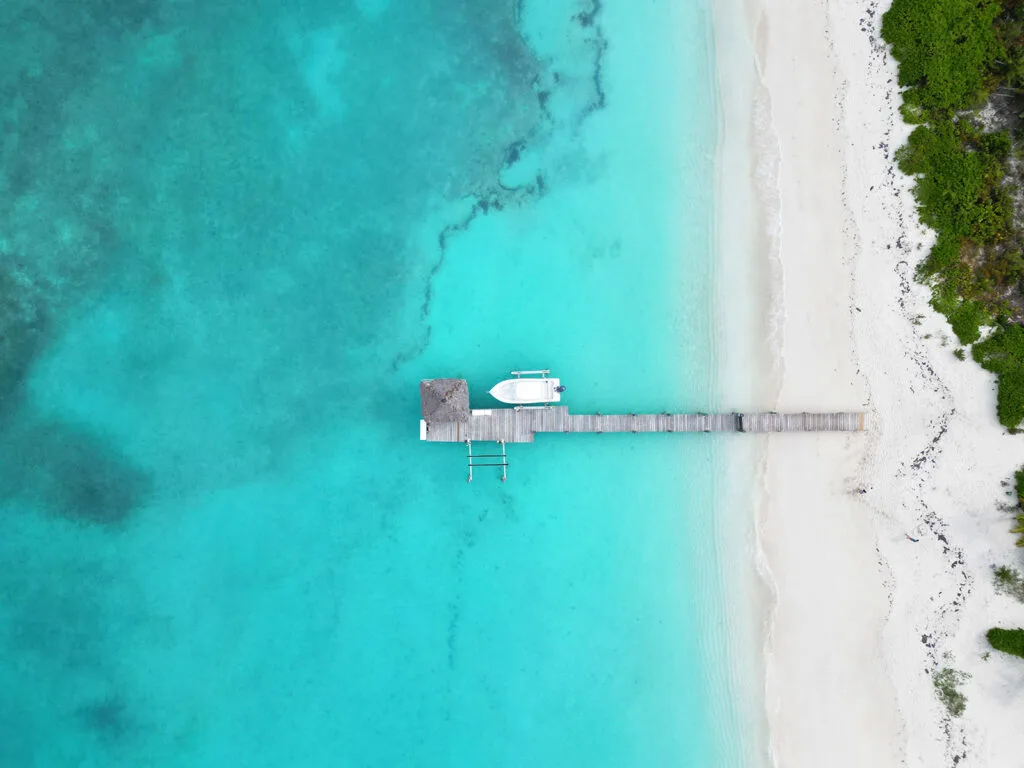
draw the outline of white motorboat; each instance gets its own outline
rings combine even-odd
[[[501,402],[518,405],[531,404],[545,404],[560,401],[561,394],[566,388],[560,384],[560,379],[547,377],[548,370],[536,371],[513,371],[512,373],[516,378],[501,381],[489,390],[489,394]],[[526,375],[537,375],[541,377],[522,377]]]

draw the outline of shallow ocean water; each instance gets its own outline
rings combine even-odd
[[[420,444],[417,381],[436,376],[466,377],[475,407],[488,405],[487,388],[512,368],[552,367],[568,387],[564,401],[575,411],[710,410],[716,406],[712,317],[714,158],[717,120],[707,2],[424,2],[372,0],[301,5],[95,0],[76,3],[8,2],[0,11],[5,105],[0,217],[0,510],[0,724],[0,765],[726,765],[736,724],[721,687],[723,606],[713,536],[719,444],[703,435],[543,436],[533,445],[511,446],[509,483],[483,471],[467,486],[463,447]]]

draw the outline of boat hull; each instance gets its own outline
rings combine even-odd
[[[557,378],[515,378],[502,381],[495,385],[489,392],[494,398],[502,402],[515,405],[550,403],[560,401],[560,394],[557,390],[561,381]]]

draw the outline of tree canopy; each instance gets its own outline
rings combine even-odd
[[[1009,225],[1012,211],[1012,202],[1001,184],[1003,176],[1003,161],[1009,151],[1009,139],[1003,134],[978,134],[967,126],[942,119],[933,125],[921,125],[912,132],[908,142],[896,152],[899,166],[904,173],[918,177],[914,192],[919,204],[919,211],[922,222],[934,229],[953,238],[969,238],[977,242],[991,242],[1000,238]]]
[[[895,0],[883,17],[882,37],[892,45],[892,54],[899,63],[899,84],[907,88],[903,98],[908,105],[935,112],[949,113],[973,107],[984,99],[993,83],[991,73],[1005,51],[993,26],[1003,7],[997,0]]]

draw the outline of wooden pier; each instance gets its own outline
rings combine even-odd
[[[501,467],[501,480],[507,479],[508,458],[505,448],[506,443],[532,443],[538,433],[591,434],[618,433],[705,433],[858,432],[864,430],[864,412],[806,413],[779,413],[775,412],[706,414],[702,413],[676,414],[570,414],[568,407],[547,405],[470,409],[467,382],[461,379],[431,379],[420,383],[423,418],[420,422],[420,439],[429,442],[462,443],[466,445],[470,482],[475,467]],[[473,452],[473,443],[480,441],[498,443],[500,453],[482,454]]]
[[[571,414],[566,406],[478,409],[471,410],[465,420],[421,422],[421,440],[433,442],[447,442],[488,441],[506,443],[532,443],[537,433],[587,433],[592,434],[615,433],[697,433],[720,432],[755,433],[800,432],[855,432],[864,430],[864,414],[856,412],[814,413],[798,413],[654,414],[581,415]]]
[[[712,432],[767,433],[780,432],[855,432],[864,430],[864,414],[859,412],[812,413],[779,413],[775,412],[707,414],[701,413],[677,414],[571,414],[566,406],[524,406],[487,409],[470,409],[467,382],[461,379],[434,379],[421,381],[421,399],[423,418],[420,423],[420,439],[433,442],[491,441],[501,443],[532,443],[537,433],[679,433]]]

